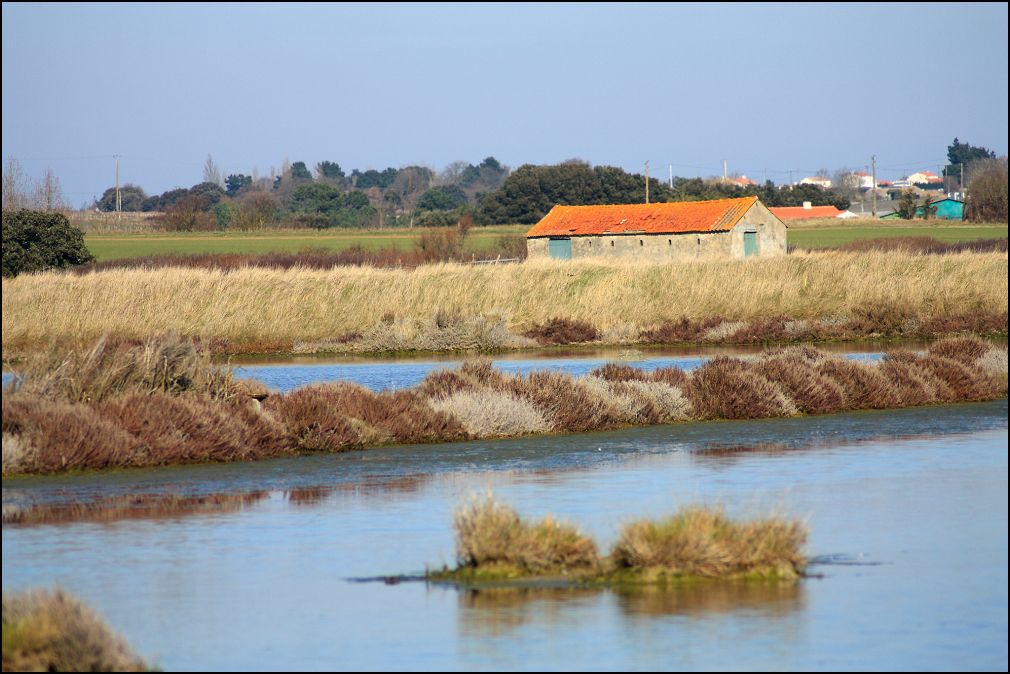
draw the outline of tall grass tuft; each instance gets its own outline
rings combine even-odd
[[[600,563],[595,541],[581,534],[573,525],[558,522],[549,516],[537,522],[523,521],[512,507],[498,502],[489,494],[482,497],[474,497],[470,503],[457,511],[454,521],[457,544],[457,560],[459,567],[502,575],[551,574],[596,569]]]
[[[729,520],[721,510],[702,507],[687,507],[671,517],[656,521],[643,520],[630,523],[623,528],[611,554],[611,561],[617,569],[633,571],[648,576],[655,575],[717,577],[753,575],[788,579],[797,577],[804,570],[806,562],[802,549],[807,537],[806,526],[773,518],[737,523]]]
[[[765,358],[756,366],[756,371],[771,381],[777,383],[800,411],[806,414],[821,414],[834,412],[845,408],[846,402],[843,388],[829,376],[815,368],[806,357],[805,353],[799,352],[794,354]]]
[[[77,599],[59,589],[53,591],[39,590],[3,593],[3,671],[147,671],[151,667],[135,653],[124,640],[113,632],[103,619]]]
[[[229,398],[235,396],[235,382],[229,368],[212,364],[208,351],[199,348],[193,341],[174,337],[149,338],[140,342],[116,339],[103,336],[89,349],[64,350],[56,347],[35,355],[18,368],[15,386],[19,392],[52,400],[63,400],[69,402],[99,402],[114,396],[130,393],[146,394],[160,392],[169,394],[196,393],[217,398]]]

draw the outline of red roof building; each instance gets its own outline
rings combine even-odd
[[[556,206],[526,234],[529,256],[568,259],[584,257],[634,257],[656,260],[685,259],[714,256],[744,257],[785,253],[785,225],[755,197],[703,201],[593,206]]]

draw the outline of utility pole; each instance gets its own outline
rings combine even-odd
[[[117,154],[112,156],[116,159],[116,170],[115,193],[115,210],[117,213],[121,212],[121,199],[119,169],[119,165],[120,155]]]
[[[876,166],[875,155],[871,155],[871,162],[872,168],[871,175],[872,185],[871,190],[872,198],[871,215],[875,218],[877,214],[876,199],[876,187],[877,183],[876,178]]]
[[[723,175],[724,183],[728,178],[728,162],[725,158],[723,162],[724,166],[724,170]]]
[[[669,186],[672,190],[673,186],[673,177],[672,164],[670,164],[669,167]]]
[[[648,174],[649,162],[650,161],[646,160],[645,165],[645,203],[648,204],[649,202],[649,176]]]

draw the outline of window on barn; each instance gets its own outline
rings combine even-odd
[[[672,246],[672,239],[668,239],[668,245]]]
[[[616,243],[612,240],[611,239],[610,244],[613,247],[615,244]]]
[[[644,240],[640,240],[640,246],[644,246]]]

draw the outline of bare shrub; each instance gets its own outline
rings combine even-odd
[[[913,353],[909,359],[908,354],[888,353],[878,367],[880,372],[892,385],[896,394],[899,408],[930,404],[950,399],[951,394],[944,384],[918,364]]]
[[[11,433],[3,432],[2,437],[2,474],[5,476],[28,472],[37,464],[37,452],[30,444],[25,437]]]
[[[801,412],[808,414],[821,414],[834,412],[845,408],[845,397],[842,387],[823,372],[816,369],[802,353],[790,353],[782,355],[763,358],[755,370],[780,386]]]
[[[965,365],[969,365],[975,362],[992,348],[992,344],[973,336],[953,337],[943,339],[931,345],[928,350],[929,354],[955,360]]]
[[[79,469],[107,468],[135,465],[132,436],[113,423],[101,417],[89,406],[46,400],[21,394],[4,394],[2,404],[2,433],[18,436],[20,442],[32,448],[32,452],[24,456],[21,467],[24,472],[45,473]]]
[[[505,390],[531,402],[542,411],[554,430],[576,432],[617,427],[623,423],[622,415],[605,399],[588,387],[567,375],[555,372],[533,372],[526,376],[518,376],[505,382]]]
[[[831,358],[821,362],[816,366],[819,373],[832,379],[842,388],[845,398],[845,407],[849,409],[885,409],[899,406],[899,397],[894,386],[874,365],[840,358]]]
[[[708,333],[721,325],[725,320],[717,316],[695,321],[683,316],[678,320],[665,322],[654,328],[641,331],[639,335],[640,341],[647,343],[658,343],[667,344],[689,342],[697,342],[705,340]]]
[[[992,348],[985,354],[980,357],[975,363],[975,367],[987,374],[996,382],[997,386],[1002,386],[1003,395],[1006,395],[1008,384],[1008,354],[1007,349]]]
[[[267,400],[267,409],[276,414],[287,429],[289,439],[298,449],[306,451],[339,451],[389,441],[416,443],[457,440],[466,436],[465,430],[458,419],[434,409],[420,393],[409,391],[375,393],[361,386],[347,383],[308,386],[283,396],[273,396]]]
[[[795,578],[803,571],[807,562],[802,550],[807,538],[807,528],[800,523],[771,518],[738,523],[730,521],[721,510],[701,507],[689,507],[668,518],[657,521],[644,520],[630,523],[623,528],[611,554],[611,559],[616,568],[648,573],[709,577],[743,575],[754,575]]]
[[[549,319],[545,324],[536,324],[522,334],[527,337],[543,345],[557,345],[587,342],[599,340],[600,335],[599,330],[591,324],[584,321],[556,317]]]
[[[460,420],[467,433],[478,438],[522,435],[547,432],[550,427],[543,414],[530,403],[513,395],[491,391],[467,391],[459,390],[432,404],[434,408]]]
[[[648,373],[638,368],[619,363],[610,362],[592,369],[589,375],[611,382],[638,381],[649,381],[650,377]]]
[[[931,354],[920,359],[919,364],[945,384],[950,393],[947,402],[958,402],[984,400],[990,400],[999,396],[1002,391],[1000,386],[992,379],[988,377],[980,377],[978,370],[957,360]]]
[[[113,632],[101,617],[78,600],[60,589],[51,591],[37,590],[3,593],[3,671],[148,671],[149,665],[136,655],[124,640]]]
[[[683,390],[687,383],[688,379],[687,373],[683,370],[677,367],[662,367],[654,369],[650,374],[651,381],[661,382],[679,388]]]
[[[153,465],[200,462],[224,462],[259,459],[292,453],[279,426],[254,410],[250,401],[228,403],[191,397],[172,396],[161,393],[149,395],[134,394],[103,403],[97,409],[102,417],[132,435],[134,465]]]
[[[715,418],[734,419],[788,416],[796,413],[796,407],[779,387],[755,370],[753,365],[740,360],[720,356],[706,363],[692,373],[687,390],[694,412],[701,418]]]
[[[559,573],[576,570],[591,570],[600,565],[595,541],[581,534],[574,526],[556,521],[550,516],[536,522],[523,521],[513,508],[495,501],[491,495],[473,498],[470,503],[457,511],[454,522],[456,533],[458,564],[462,567],[509,575]]]
[[[655,412],[655,423],[670,423],[687,420],[691,417],[692,411],[691,404],[680,388],[673,386],[661,381],[630,381],[613,385],[620,391],[630,391],[648,401],[651,405]]]

